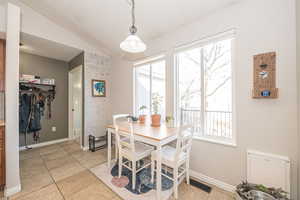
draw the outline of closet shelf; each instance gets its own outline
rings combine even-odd
[[[37,94],[44,93],[52,95],[53,99],[55,98],[56,92],[56,85],[44,84],[38,83],[20,82],[19,81],[20,90],[20,94],[26,93],[29,94]],[[24,89],[26,90],[21,89],[21,86],[25,86],[29,88],[30,89]],[[42,87],[47,87],[43,89],[42,88]]]
[[[20,85],[24,85],[39,86],[47,86],[55,88],[57,86],[55,85],[46,84],[36,83],[23,82],[19,82]]]

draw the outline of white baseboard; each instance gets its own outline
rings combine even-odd
[[[224,182],[207,176],[198,172],[191,170],[190,171],[190,176],[195,178],[199,180],[215,186],[224,190],[230,192],[234,193],[236,188],[235,186],[229,184]]]
[[[80,146],[82,147],[80,148],[84,151],[88,151],[89,149],[89,147]]]
[[[8,197],[13,195],[21,191],[21,185],[17,185],[17,186],[10,188],[5,188],[5,189],[4,193],[5,197]]]
[[[63,139],[55,140],[47,142],[40,143],[36,144],[30,145],[27,147],[34,148],[41,147],[50,145],[64,142],[69,140],[69,138],[65,138]],[[21,151],[26,150],[26,147],[24,146],[22,147],[20,147],[19,150]]]

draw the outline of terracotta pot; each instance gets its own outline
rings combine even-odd
[[[146,115],[140,115],[139,118],[139,122],[143,124],[144,122],[145,124],[146,119]]]
[[[160,125],[161,117],[162,116],[158,114],[155,114],[151,115],[152,124],[150,125],[154,127],[159,127]]]

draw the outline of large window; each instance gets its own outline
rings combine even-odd
[[[157,60],[144,64],[136,65],[134,69],[135,79],[135,115],[144,114],[152,114],[155,112],[152,105],[154,101],[159,101],[158,112],[162,117],[163,120],[165,116],[165,99],[166,89],[165,60],[159,59],[161,60]],[[142,110],[140,108],[145,106],[147,108]]]
[[[191,124],[194,126],[196,132],[196,136],[203,139],[219,142],[230,143],[235,143],[234,139],[232,121],[232,93],[232,43],[233,39],[225,39],[225,40],[213,42],[178,52],[175,56],[176,73],[176,98],[175,102],[176,106],[176,116],[182,123]]]

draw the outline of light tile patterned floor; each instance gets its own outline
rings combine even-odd
[[[73,141],[52,145],[45,147],[20,152],[20,167],[22,190],[21,192],[9,198],[9,200],[120,200],[120,198],[95,176],[89,171],[89,169],[106,161],[106,150],[101,150],[93,153],[82,151],[77,143]],[[232,194],[214,187],[211,193],[209,194],[195,187],[182,183],[179,189],[179,200],[233,200]]]

